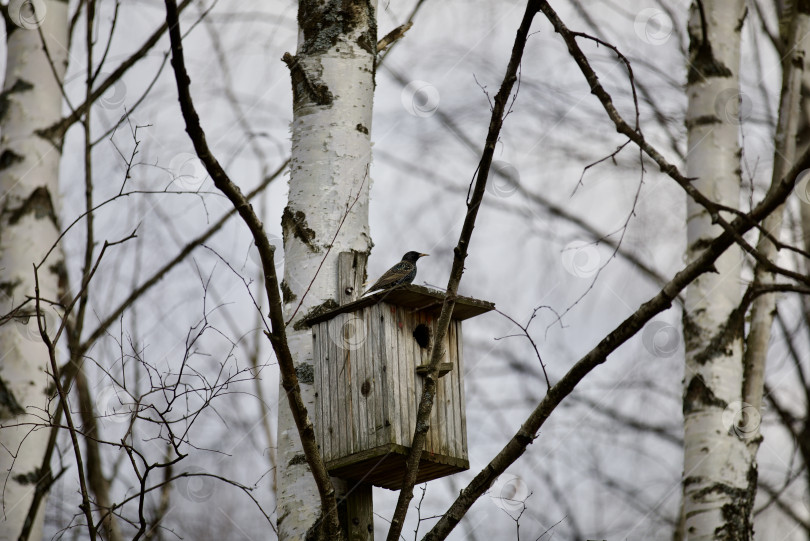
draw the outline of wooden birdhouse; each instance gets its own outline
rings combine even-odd
[[[418,286],[410,285],[359,299],[308,319],[307,323],[311,326],[314,349],[316,399],[314,417],[318,443],[330,475],[399,490],[405,469],[405,463],[415,428],[417,407],[422,393],[423,374],[428,364],[436,322],[442,306],[443,293]],[[463,376],[462,321],[495,309],[492,303],[458,296],[444,345],[445,358],[442,363],[424,451],[422,455],[417,482],[424,482],[469,469]]]

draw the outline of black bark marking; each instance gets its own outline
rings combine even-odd
[[[19,279],[14,281],[8,281],[0,282],[0,294],[6,295],[9,299],[13,298],[16,287],[20,285],[21,281]]]
[[[301,240],[304,244],[308,246],[313,253],[320,252],[320,248],[314,243],[316,232],[308,226],[305,213],[301,211],[293,211],[287,206],[283,212],[281,223],[285,241],[290,238],[290,235]]]
[[[745,303],[731,312],[727,320],[710,339],[708,345],[701,351],[695,355],[694,361],[699,364],[704,365],[719,356],[729,356],[733,353],[731,345],[735,341],[743,338],[744,326],[744,318],[747,307],[747,303]]]
[[[306,456],[302,453],[298,454],[297,454],[290,459],[288,463],[288,466],[299,465],[304,464],[302,465],[307,465]]]
[[[707,385],[701,375],[696,375],[690,381],[684,395],[683,404],[683,414],[687,415],[695,411],[700,410],[707,406],[722,408],[726,408],[728,404],[723,400],[719,399]]]
[[[4,170],[12,166],[17,163],[24,162],[24,157],[11,150],[4,150],[0,156],[0,171]]]
[[[746,488],[724,487],[724,492],[729,495],[732,502],[723,506],[721,511],[726,524],[715,530],[715,539],[727,541],[749,541],[754,538],[753,521],[751,520],[758,478],[756,463],[754,462],[749,468],[747,476],[748,482]]]
[[[59,294],[59,300],[67,304],[70,300],[70,296],[68,279],[68,275],[65,260],[61,259],[48,267],[48,270],[52,272],[57,278],[57,282]]]
[[[704,365],[721,355],[728,356],[732,354],[731,344],[736,340],[742,338],[744,329],[744,316],[748,303],[743,303],[743,305],[737,308],[729,314],[727,321],[719,327],[716,334],[712,335],[705,347],[696,353],[693,359],[697,364]],[[701,315],[706,309],[697,309],[691,316],[684,311],[682,317],[683,333],[685,341],[685,351],[690,352],[700,348],[706,341],[706,330],[695,323],[695,318]]]
[[[701,24],[700,25],[700,35],[693,34],[690,26],[690,42],[689,47],[690,57],[687,81],[689,85],[714,77],[731,77],[733,74],[731,70],[721,62],[715,58],[710,40],[708,38],[709,32],[707,27],[707,23],[702,4],[698,4],[700,11]]]
[[[314,382],[314,369],[312,364],[308,363],[302,363],[296,366],[296,374],[299,380],[299,383],[312,385]]]
[[[25,202],[19,207],[13,210],[9,219],[9,224],[14,225],[27,214],[33,214],[36,219],[48,218],[56,227],[57,223],[57,219],[52,202],[49,190],[41,186],[34,190]]]
[[[325,53],[333,48],[340,53],[341,41],[347,43],[347,38],[353,34],[358,27],[364,29],[356,39],[356,44],[370,55],[372,62],[377,53],[377,38],[376,15],[374,8],[369,1],[349,2],[342,0],[301,0],[299,4],[298,17],[299,27],[304,35],[296,57],[286,52],[281,59],[288,65],[291,72],[295,108],[313,103],[320,106],[330,106],[335,98],[330,90],[320,79],[320,73],[314,72],[312,64],[302,65],[298,58],[312,58]]]
[[[290,303],[296,300],[297,296],[293,292],[287,283],[286,280],[282,280],[280,287],[282,294],[284,303]]]
[[[348,2],[344,0],[302,0],[299,2],[298,19],[299,27],[303,33],[303,42],[299,50],[300,54],[310,55],[324,53],[336,45],[342,37],[348,36],[358,27],[368,26],[368,30],[364,31],[358,39],[357,43],[372,55],[376,55],[377,32],[375,11],[370,2]]]
[[[285,53],[282,58],[290,70],[292,83],[293,97],[293,103],[296,108],[302,106],[307,105],[311,102],[319,106],[328,106],[333,103],[334,97],[327,86],[320,81],[319,74],[308,72],[301,64],[296,56]]]
[[[718,116],[714,115],[703,115],[686,121],[686,128],[689,129],[695,127],[703,126],[707,125],[711,126],[719,124],[723,124],[721,120]]]
[[[744,489],[721,483],[714,483],[692,494],[691,499],[698,501],[710,501],[716,499],[716,495],[726,495],[732,502],[722,506],[721,511],[724,520],[724,524],[715,530],[713,539],[725,541],[749,541],[753,539],[753,525],[751,518],[757,483],[758,474],[756,464],[749,466],[747,477],[747,485]],[[687,477],[684,481],[684,486],[702,482],[702,477]]]
[[[27,81],[18,78],[10,88],[0,93],[0,124],[3,121],[8,111],[10,100],[10,96],[15,93],[20,93],[32,90],[35,87]]]
[[[47,475],[43,475],[43,473],[38,467],[31,472],[18,474],[13,476],[13,480],[20,484],[25,486],[32,485],[36,485],[39,483],[43,482],[44,478],[48,477]]]
[[[3,379],[0,377],[0,419],[8,419],[25,413],[25,409],[20,405],[13,393],[8,387]]]

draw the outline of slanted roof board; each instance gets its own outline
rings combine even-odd
[[[443,292],[411,284],[410,285],[400,286],[392,290],[384,291],[366,296],[327,312],[321,313],[304,321],[310,326],[328,320],[341,313],[352,312],[379,302],[383,302],[419,311],[432,311],[438,314],[441,310],[444,297]],[[452,316],[456,320],[463,320],[483,314],[494,309],[495,305],[490,302],[463,296],[457,296]]]

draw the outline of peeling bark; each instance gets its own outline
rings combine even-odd
[[[310,412],[314,403],[312,341],[310,330],[301,320],[315,313],[338,305],[337,266],[339,253],[348,251],[369,252],[371,247],[368,226],[368,168],[371,157],[370,134],[374,85],[374,61],[376,53],[376,2],[351,2],[302,0],[299,4],[299,41],[296,55],[284,54],[284,60],[290,69],[293,89],[293,107],[291,175],[288,204],[282,216],[285,254],[285,269],[282,289],[288,318],[293,317],[287,332],[290,348],[294,356],[302,395]],[[278,438],[278,526],[280,539],[317,538],[320,534],[319,520],[321,509],[311,503],[318,501],[316,488],[302,451],[287,402],[282,400],[279,407]]]

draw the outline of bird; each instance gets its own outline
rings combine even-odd
[[[387,271],[369,288],[365,291],[363,295],[375,291],[388,290],[404,284],[409,284],[414,280],[417,270],[416,263],[419,258],[430,255],[414,251],[409,251],[403,255],[402,260],[394,265]]]

